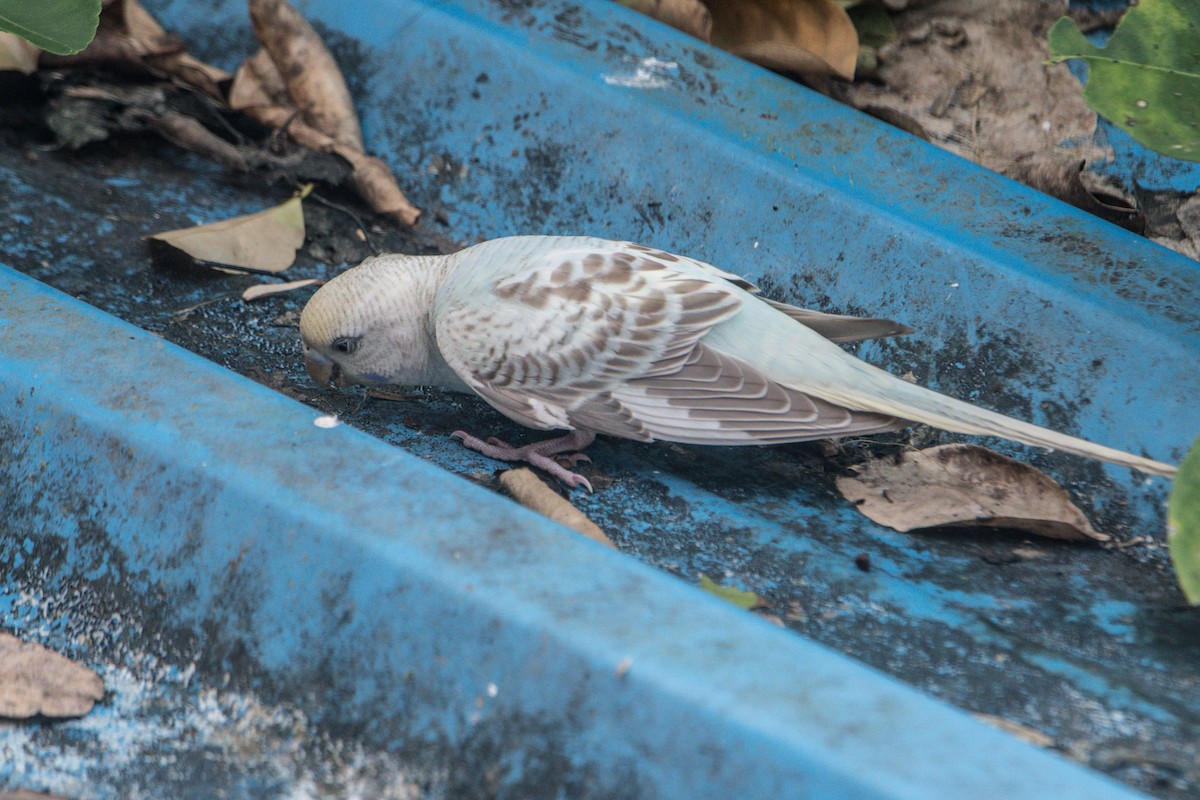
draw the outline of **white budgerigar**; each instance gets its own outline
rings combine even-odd
[[[582,237],[522,236],[489,241],[446,256],[387,255],[370,258],[318,289],[303,311],[300,328],[309,372],[317,382],[428,385],[475,393],[509,418],[534,429],[570,431],[567,435],[519,448],[457,432],[466,445],[496,459],[529,461],[575,487],[587,481],[553,461],[554,455],[581,450],[599,433],[637,440],[722,445],[763,445],[889,431],[917,421],[954,432],[994,436],[1096,458],[1167,477],[1176,473],[1173,466],[1076,438],[977,407],[905,381],[852,356],[835,343],[907,332],[904,327],[885,320],[826,315],[760,299],[747,281],[704,263],[637,244]]]

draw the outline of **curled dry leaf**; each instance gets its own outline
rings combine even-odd
[[[710,42],[712,27],[712,17],[707,7],[699,0],[619,0],[620,3],[703,41]]]
[[[345,160],[351,167],[350,183],[375,212],[389,216],[411,227],[419,220],[421,211],[410,202],[399,187],[390,169],[381,161],[364,153],[361,147],[345,143],[307,123],[290,100],[289,89],[278,67],[267,51],[262,50],[239,68],[229,89],[230,106],[242,111],[266,127],[285,131],[298,144],[313,151],[333,154]]]
[[[161,136],[177,146],[208,157],[222,164],[244,172],[249,171],[250,167],[243,152],[236,146],[212,133],[195,118],[171,110],[151,111],[140,108],[128,108],[125,115],[129,120],[137,120],[158,132]]]
[[[252,108],[277,106],[286,107],[291,106],[291,99],[283,79],[269,53],[261,48],[254,56],[246,60],[239,66],[229,90],[228,105],[235,110],[244,111]]]
[[[250,302],[267,297],[285,293],[309,286],[323,284],[324,281],[310,278],[281,283],[268,283],[251,286],[244,290],[241,296],[243,301]]]
[[[285,130],[292,139],[304,147],[320,152],[333,153],[345,159],[352,167],[351,184],[376,212],[390,216],[409,226],[415,225],[422,212],[409,201],[400,189],[390,169],[380,160],[339,142],[295,118],[295,112],[281,106],[246,108],[246,113],[268,127]]]
[[[504,471],[500,476],[501,485],[521,504],[549,518],[574,530],[584,536],[614,549],[615,545],[611,540],[599,527],[568,501],[555,492],[526,467]]]
[[[256,36],[284,78],[290,96],[307,124],[340,143],[360,150],[364,148],[361,130],[348,87],[332,55],[311,25],[285,0],[249,0],[250,15]]]
[[[214,99],[220,100],[224,98],[225,88],[233,77],[229,73],[199,60],[186,53],[180,53],[165,57],[150,59],[150,65],[155,69],[165,73],[203,92]]]
[[[194,227],[153,234],[147,237],[158,258],[171,260],[170,250],[181,251],[192,259],[254,271],[283,272],[294,262],[296,250],[304,243],[305,229],[301,201],[307,190],[278,206],[254,213]]]
[[[876,459],[856,467],[858,475],[838,477],[837,486],[842,495],[873,521],[900,531],[943,526],[982,526],[1008,528],[1056,539],[1109,541],[1110,537],[1095,530],[1058,484],[1039,470],[979,446],[954,444],[903,453],[897,458]]]
[[[711,43],[734,54],[773,70],[822,75],[835,75],[849,80],[853,79],[859,49],[857,32],[846,11],[836,0],[705,0],[713,19]]]
[[[1089,175],[1083,171],[1087,161],[1066,153],[1037,153],[1021,159],[1002,171],[1005,175],[1099,217],[1139,234],[1144,232],[1147,218],[1138,209],[1132,200],[1117,188],[1090,186],[1085,182]]]
[[[0,31],[0,72],[8,72],[15,71],[28,75],[33,73],[37,68],[39,49],[24,39],[8,32]]]
[[[35,643],[26,643],[7,633],[0,633],[0,717],[23,719],[39,715],[59,718],[84,716],[104,694],[103,682],[95,672],[55,652]]]
[[[360,125],[341,71],[313,29],[283,0],[252,0],[251,7],[264,51],[247,62],[236,77],[187,55],[179,38],[167,33],[137,0],[111,0],[105,4],[96,40],[84,51],[69,58],[42,54],[43,63],[64,66],[97,63],[171,76],[244,113],[269,128],[286,131],[295,142],[314,152],[336,155],[351,166],[350,183],[375,212],[389,216],[407,225],[415,225],[422,212],[406,198],[385,163],[364,153]],[[223,147],[214,136],[205,136],[198,126],[156,114],[144,121],[170,140],[245,170],[245,158],[235,146]]]

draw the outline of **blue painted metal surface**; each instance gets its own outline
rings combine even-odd
[[[503,796],[915,798],[919,797],[1122,798],[1134,793],[1061,759],[1042,753],[887,678],[583,539],[347,426],[317,428],[315,412],[4,268],[0,277],[0,418],[7,525],[36,544],[4,544],[47,572],[43,592],[124,593],[126,625],[146,642],[203,641],[201,667],[227,662],[245,670],[236,679],[268,697],[296,698],[325,725],[353,728],[362,742],[419,762],[433,751]],[[87,797],[156,794],[157,767],[147,764],[115,786],[101,767],[118,753],[81,747],[95,776]],[[49,756],[45,764],[8,761],[0,779],[54,788],[61,767]],[[494,752],[471,761],[470,741],[491,736]],[[270,786],[250,782],[235,794],[273,797]],[[21,601],[10,586],[3,599],[10,616]],[[229,787],[199,786],[192,790],[217,796]]]
[[[5,432],[5,441],[44,449],[6,465],[22,535],[40,535],[5,552],[46,595],[121,578],[110,605],[154,610],[118,637],[148,646],[136,630],[165,631],[162,657],[211,677],[232,669],[271,701],[291,696],[309,713],[417,766],[496,774],[513,797],[536,775],[548,786],[620,787],[612,795],[703,796],[677,782],[697,779],[750,794],[929,796],[1032,794],[1120,792],[964,721],[868,672],[720,608],[584,545],[560,544],[540,522],[388,450],[385,457],[348,430],[316,432],[292,405],[192,365],[142,372],[148,340],[135,334],[135,366],[109,379],[69,382],[81,363],[121,363],[111,334],[87,334],[109,344],[35,368],[32,342],[49,341],[37,314],[22,313],[35,339],[5,339],[2,371],[36,381],[39,411]],[[865,348],[868,359],[993,407],[1165,460],[1177,460],[1200,428],[1193,366],[1200,351],[1197,266],[607,3],[315,1],[302,5],[332,40],[359,99],[371,147],[392,162],[419,203],[442,214],[454,236],[468,240],[518,232],[588,233],[640,239],[745,273],[782,298],[835,311],[886,313],[918,328],[914,338]],[[692,579],[700,571],[767,595],[792,627],[970,709],[999,713],[1045,731],[1074,756],[1145,786],[1185,796],[1195,775],[1197,622],[1174,609],[1178,599],[1160,553],[1043,547],[1046,559],[999,569],[980,561],[995,548],[976,539],[918,539],[873,527],[836,497],[804,448],[738,452],[601,443],[591,454],[617,482],[580,504],[631,554]],[[0,231],[1,259],[236,366],[247,349],[268,369],[299,370],[294,333],[272,337],[263,322],[233,308],[203,319],[209,339],[197,341],[151,309],[211,300],[212,289],[146,280],[125,291],[87,277],[145,272],[141,254],[121,243],[143,232],[222,217],[263,203],[191,159],[108,176],[59,164],[56,184],[31,178],[20,157],[0,162],[0,211],[26,226]],[[445,439],[452,427],[498,425],[486,407],[434,395],[396,409],[348,408],[353,423],[462,475],[494,467]],[[1103,529],[1160,538],[1165,482],[1015,448],[1071,486]],[[203,55],[231,66],[249,49],[240,2],[155,7]],[[89,656],[71,627],[24,610],[19,626]],[[1163,787],[1125,767],[1150,752],[1169,766]],[[636,643],[632,671],[652,667],[631,692],[614,672]],[[1010,756],[1030,783],[987,785]],[[115,179],[110,202],[91,204],[85,185]],[[379,682],[341,673],[366,662]],[[857,552],[871,554],[869,575],[853,566]],[[59,424],[51,396],[69,401]],[[511,542],[494,531],[520,524]]]

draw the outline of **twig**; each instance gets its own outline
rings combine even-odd
[[[309,198],[327,207],[345,214],[351,218],[362,237],[364,243],[372,255],[377,256],[380,252],[371,239],[367,230],[367,226],[359,215],[350,208],[334,202],[321,196],[318,192],[314,191],[309,194]]]
[[[183,322],[194,312],[201,308],[235,296],[235,293],[225,293],[214,297],[210,298],[187,307],[171,312],[172,321],[177,322]]]

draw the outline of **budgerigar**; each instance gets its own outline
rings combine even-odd
[[[995,413],[902,380],[849,354],[835,343],[903,333],[904,327],[887,321],[820,314],[759,298],[751,283],[708,264],[637,244],[582,237],[522,236],[489,241],[446,256],[387,255],[370,258],[320,287],[303,310],[300,327],[309,372],[319,383],[429,385],[476,393],[505,416],[534,429],[569,431],[566,435],[521,448],[454,432],[468,446],[497,459],[529,461],[574,487],[588,482],[555,461],[552,456],[581,450],[599,433],[636,440],[722,445],[763,445],[889,431],[917,421],[954,432],[995,436],[1096,458],[1159,475],[1174,475],[1174,466],[1093,443]]]

